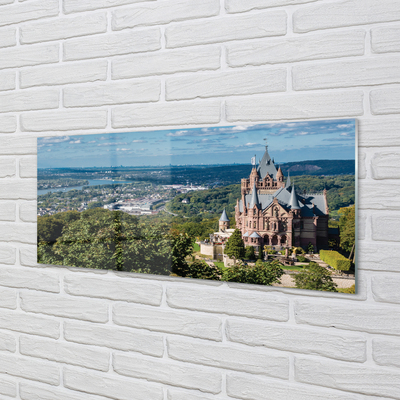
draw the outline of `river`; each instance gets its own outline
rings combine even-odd
[[[50,192],[66,192],[72,190],[82,190],[83,186],[71,186],[69,187],[62,187],[37,190],[37,194],[38,196],[46,194]],[[134,183],[131,181],[123,181],[101,180],[88,180],[89,184],[84,186],[88,186],[105,185],[115,184],[119,184]]]

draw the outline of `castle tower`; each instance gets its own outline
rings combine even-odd
[[[225,208],[224,209],[221,216],[219,220],[219,231],[223,231],[230,228],[230,221],[227,215]]]

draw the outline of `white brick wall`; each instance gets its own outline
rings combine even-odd
[[[0,0],[0,398],[23,400],[333,400],[400,399],[400,265],[400,106],[400,9],[398,0],[71,0]],[[359,121],[359,292],[356,296],[161,278],[36,265],[36,136],[97,133],[166,127],[223,125],[269,121],[335,118],[356,117]]]

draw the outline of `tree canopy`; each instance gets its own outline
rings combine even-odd
[[[337,285],[333,282],[330,272],[325,268],[320,266],[314,262],[310,262],[310,264],[302,271],[295,275],[294,280],[295,278],[296,287],[302,289],[336,292]]]
[[[355,243],[355,205],[352,206],[339,209],[340,220],[339,218],[340,238],[340,246],[346,251],[351,252],[352,248]]]
[[[227,256],[236,260],[244,257],[245,255],[245,248],[244,244],[240,230],[236,229],[227,241],[224,252]]]

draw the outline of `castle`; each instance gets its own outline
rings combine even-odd
[[[309,194],[300,194],[296,192],[294,184],[292,184],[289,175],[285,183],[281,168],[277,169],[268,152],[268,145],[265,152],[257,167],[253,167],[249,177],[241,180],[241,199],[237,199],[235,210],[236,227],[241,231],[245,246],[262,247],[266,245],[282,248],[295,246],[307,247],[310,242],[315,249],[328,248],[328,217],[329,213],[325,189],[323,193]]]

